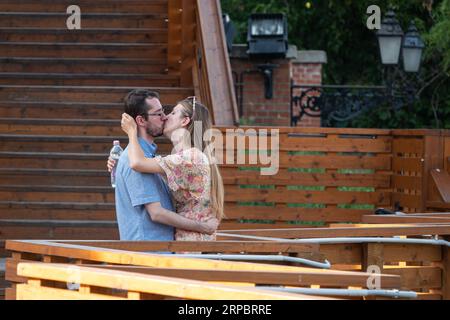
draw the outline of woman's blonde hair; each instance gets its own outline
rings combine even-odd
[[[191,146],[198,148],[201,147],[203,152],[207,157],[210,165],[211,179],[211,197],[210,199],[212,207],[216,214],[217,219],[220,221],[224,216],[224,189],[222,177],[218,167],[214,160],[213,161],[212,149],[209,141],[204,141],[203,137],[203,133],[206,132],[212,128],[212,120],[208,108],[196,100],[192,97],[181,101],[178,103],[183,107],[182,112],[183,116],[189,117],[191,120],[187,128],[191,138]],[[195,130],[195,122],[201,122],[202,126],[202,130]]]

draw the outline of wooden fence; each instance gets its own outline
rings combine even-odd
[[[253,299],[258,292],[247,292],[248,287],[253,288],[259,285],[279,285],[299,287],[340,288],[358,287],[366,289],[369,277],[375,275],[371,273],[336,270],[323,270],[294,266],[240,262],[233,262],[175,257],[154,255],[137,251],[173,250],[213,252],[236,252],[237,248],[249,253],[297,253],[306,257],[314,253],[320,255],[319,246],[306,244],[288,245],[284,243],[250,242],[125,242],[104,242],[100,241],[88,242],[20,241],[9,241],[7,245],[12,252],[12,257],[7,260],[7,280],[12,282],[12,287],[7,290],[7,299],[24,298],[31,298],[37,294],[43,294],[43,297],[55,298],[53,290],[63,290],[61,298],[89,298],[67,290],[66,282],[75,282],[82,285],[78,293],[82,294],[93,293],[125,298],[129,292],[146,293],[140,298],[152,298],[160,299],[166,297],[209,299],[216,297],[223,299]],[[402,286],[400,276],[375,274],[380,278],[382,289],[398,289]],[[219,284],[235,287],[231,294],[217,296],[221,288],[210,286]],[[152,276],[143,279],[148,282],[140,286],[132,280],[143,275]],[[166,287],[152,277],[167,277],[170,284]],[[43,287],[52,291],[30,291],[32,286]],[[121,289],[126,291],[119,294],[107,289]],[[82,271],[90,272],[86,279],[78,272]],[[171,280],[177,282],[179,287],[173,287]],[[150,283],[156,284],[156,289],[150,289]],[[196,287],[196,291],[191,291],[190,286]],[[118,281],[110,281],[115,277],[119,277]],[[146,295],[150,293],[158,295],[153,297]],[[24,289],[26,296],[18,291]],[[128,276],[122,272],[133,272]],[[86,290],[92,286],[97,290]],[[106,276],[101,272],[108,269]],[[95,299],[107,297],[94,296]],[[126,283],[127,279],[131,279],[131,283]],[[186,290],[179,289],[187,286]],[[111,273],[111,269],[118,272]],[[28,283],[25,287],[21,283]]]
[[[298,287],[343,288],[355,287],[366,288],[369,274],[364,272],[370,266],[377,266],[385,277],[382,278],[383,288],[391,288],[416,291],[419,299],[450,299],[450,273],[449,246],[428,243],[383,243],[383,239],[395,237],[417,239],[430,239],[430,235],[449,240],[450,230],[450,222],[433,222],[395,221],[390,217],[367,217],[382,219],[376,224],[335,225],[326,228],[267,229],[222,231],[220,240],[213,242],[145,242],[89,241],[7,241],[7,249],[12,253],[6,264],[6,280],[12,282],[12,287],[7,290],[7,299],[15,298],[16,284],[25,283],[27,278],[17,273],[17,265],[23,262],[34,262],[76,264],[133,272],[202,281],[281,285]],[[329,260],[332,270],[323,270],[299,267],[290,262],[285,265],[258,264],[245,262],[232,262],[157,256],[147,253],[152,251],[165,252],[192,252],[232,254],[284,255],[321,262]],[[347,240],[340,243],[318,244],[311,240],[306,243],[288,241],[295,238],[337,238],[339,237],[378,237],[376,241],[354,242]],[[242,238],[246,236],[257,236],[280,238],[275,241]],[[447,214],[421,214],[423,218],[441,218]],[[114,265],[106,267],[98,264]],[[141,267],[152,268],[148,270]]]

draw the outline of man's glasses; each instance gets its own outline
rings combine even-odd
[[[161,117],[165,116],[165,113],[162,111],[161,111],[157,113],[147,113],[148,116],[156,116]]]

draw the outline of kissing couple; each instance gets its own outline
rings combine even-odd
[[[208,142],[203,141],[202,133],[212,128],[212,120],[208,109],[191,96],[177,103],[172,112],[166,115],[161,104],[158,93],[150,90],[137,89],[130,92],[124,99],[124,111],[121,121],[121,127],[128,136],[130,142],[116,163],[112,158],[108,159],[107,166],[110,173],[115,166],[115,197],[116,213],[121,240],[132,241],[172,241],[211,241],[216,239],[215,233],[224,214],[224,189],[221,174],[213,158]],[[174,147],[172,154],[165,156],[157,156],[157,148],[154,139],[163,135],[170,139]],[[202,130],[193,130],[201,123]]]

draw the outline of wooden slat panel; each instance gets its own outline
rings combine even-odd
[[[349,152],[372,153],[390,153],[391,149],[391,137],[378,137],[375,139],[357,139],[344,137],[339,139],[339,136],[332,136],[321,138],[300,137],[281,135],[280,138],[280,151],[307,151],[330,152]]]
[[[290,172],[286,169],[280,169],[278,173],[274,176],[262,176],[259,171],[245,171],[227,167],[221,167],[221,172],[225,185],[232,185],[291,185],[316,186],[335,186],[358,187],[365,187],[386,188],[390,188],[390,176],[379,174],[350,174],[328,173],[312,173]]]
[[[327,203],[331,204],[360,203],[365,204],[372,203],[376,203],[380,205],[385,205],[390,203],[389,195],[388,192],[349,192],[333,190],[320,191],[287,190],[284,188],[277,188],[276,190],[264,189],[245,189],[234,186],[226,186],[225,191],[225,201],[229,202],[234,201],[252,201],[267,202],[290,203]]]
[[[391,159],[390,155],[379,155],[375,157],[344,156],[293,156],[286,153],[280,153],[279,158],[279,164],[280,168],[315,168],[338,169],[366,169],[387,170],[391,170]],[[237,158],[233,160],[234,164],[223,164],[224,167],[256,167],[262,165],[259,158],[258,163],[254,164],[244,163],[246,164],[237,164]],[[223,158],[225,163],[226,159],[227,158]]]
[[[226,203],[225,208],[225,212],[227,219],[258,219],[267,220],[290,221],[294,221],[298,220],[303,221],[317,221],[350,222],[360,222],[362,217],[366,214],[370,214],[374,212],[370,210],[342,209],[334,208],[288,208],[278,205],[274,207],[252,206],[240,206],[230,203]]]
[[[398,224],[413,223],[450,223],[450,217],[429,217],[412,216],[406,215],[394,216],[386,215],[388,216],[374,215],[366,215],[362,217],[362,223],[374,223],[378,224],[382,223],[387,224],[400,223]]]
[[[407,236],[433,234],[440,234],[445,235],[450,234],[450,225],[428,225],[424,226],[419,224],[420,225],[396,225],[388,227],[385,226],[381,227],[375,226],[367,228],[358,228],[354,227],[346,228],[315,228],[281,229],[272,229],[228,231],[220,231],[224,233],[236,234],[235,238],[238,238],[238,234],[256,236],[283,238],[321,238],[344,237],[360,237],[383,236]],[[227,239],[233,239],[233,237],[227,237]]]

